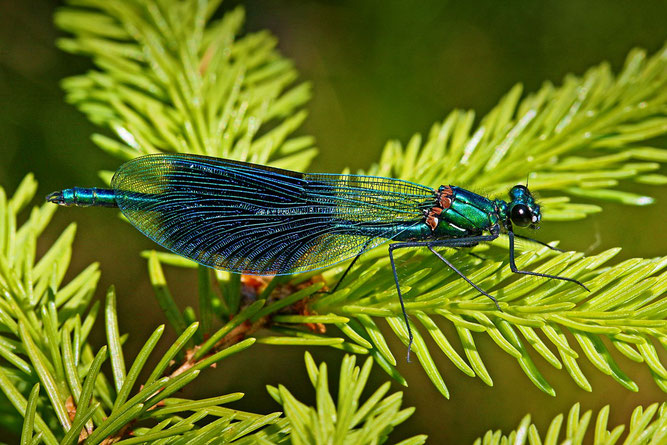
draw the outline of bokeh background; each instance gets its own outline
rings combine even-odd
[[[545,80],[558,84],[567,72],[578,74],[606,59],[617,73],[631,47],[641,47],[654,54],[666,41],[667,1],[592,1],[570,0],[536,2],[487,0],[466,2],[423,0],[418,2],[366,0],[348,1],[257,0],[224,2],[224,9],[244,4],[247,12],[246,31],[269,30],[278,37],[280,51],[293,60],[305,80],[312,82],[314,96],[308,108],[311,115],[299,133],[314,135],[321,151],[310,170],[330,172],[365,167],[377,159],[386,140],[395,138],[405,143],[416,132],[424,133],[454,108],[474,109],[481,118],[517,82],[523,83],[526,91],[536,91]],[[102,186],[96,172],[103,169],[114,170],[120,162],[97,149],[88,138],[97,129],[72,107],[64,103],[59,80],[90,68],[90,60],[61,53],[53,44],[59,33],[52,24],[52,15],[60,2],[1,0],[0,5],[0,185],[12,192],[25,174],[32,171],[40,182],[39,195],[73,185]],[[564,371],[552,371],[546,362],[536,358],[537,365],[557,391],[556,399],[544,394],[531,384],[515,362],[484,337],[479,337],[479,347],[495,383],[492,388],[462,374],[443,358],[437,360],[452,394],[450,401],[440,397],[417,364],[398,363],[411,385],[404,389],[405,406],[417,406],[416,414],[392,435],[392,442],[416,433],[428,433],[432,443],[469,443],[490,428],[508,431],[528,412],[543,432],[554,415],[567,411],[574,402],[580,401],[585,409],[597,409],[611,403],[610,424],[626,423],[633,407],[667,399],[652,381],[647,367],[619,359],[621,366],[639,383],[640,393],[630,393],[582,360],[581,365],[594,387],[590,394],[578,388]],[[98,290],[99,298],[110,284],[117,286],[121,329],[131,334],[126,351],[134,355],[157,324],[164,322],[147,279],[146,264],[138,252],[155,246],[111,212],[103,209],[72,209],[59,211],[39,247],[43,250],[73,220],[79,225],[71,269],[73,275],[95,260],[101,263],[103,274]],[[560,239],[565,248],[595,253],[614,246],[623,246],[622,257],[666,255],[665,214],[667,188],[648,188],[626,183],[625,190],[648,192],[657,199],[654,205],[641,208],[604,203],[604,212],[579,222],[544,224],[538,237],[543,240]],[[306,383],[302,348],[259,346],[206,371],[202,386],[191,388],[186,396],[207,396],[240,390],[248,395],[235,408],[267,413],[279,409],[263,390],[266,384],[283,383],[304,401],[313,401],[312,389]],[[184,306],[196,301],[196,274],[184,271],[167,271],[171,287]],[[340,353],[325,349],[314,349],[315,359],[329,362],[332,380],[336,377]],[[368,387],[372,390],[387,379],[377,368]],[[93,342],[100,345],[104,340],[100,325]],[[397,357],[402,355],[403,345],[392,343]],[[655,143],[667,145],[664,138]]]

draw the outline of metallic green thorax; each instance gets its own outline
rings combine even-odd
[[[395,238],[395,241],[457,238],[475,236],[488,232],[492,234],[504,233],[512,229],[512,225],[536,227],[541,218],[540,208],[526,187],[518,185],[512,188],[509,194],[510,198],[509,202],[500,199],[492,200],[456,186],[441,186],[435,194],[434,204],[431,209],[426,210],[423,223],[406,229]]]
[[[478,235],[498,224],[500,216],[495,202],[484,197],[458,187],[449,187],[452,193],[451,200],[451,206],[443,211],[439,219],[439,223],[434,231],[434,237],[439,238]]]

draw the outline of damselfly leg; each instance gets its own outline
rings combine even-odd
[[[491,299],[500,310],[496,299],[475,284],[440,254],[432,248],[435,247],[472,247],[481,242],[486,242],[494,240],[499,235],[485,235],[469,237],[427,241],[413,241],[394,243],[389,245],[389,251],[390,261],[398,295],[406,325],[408,333],[408,349],[407,360],[410,361],[410,352],[413,341],[413,337],[401,291],[394,259],[393,251],[402,248],[425,247],[429,248],[437,257],[474,288],[484,295]]]
[[[400,286],[394,259],[393,251],[401,248],[426,247],[445,264],[475,289],[492,300],[498,310],[502,312],[497,299],[482,289],[471,280],[442,255],[433,248],[436,247],[446,247],[451,248],[472,247],[481,242],[489,242],[495,240],[499,234],[492,234],[490,235],[484,235],[468,237],[439,240],[404,242],[394,243],[389,246],[389,251],[390,261],[398,295],[406,325],[408,333],[408,362],[410,357],[411,346],[413,342],[413,337]],[[529,275],[566,281],[574,283],[579,285],[588,291],[589,289],[577,280],[570,278],[535,272],[519,270],[515,263],[515,236],[512,230],[508,231],[509,243],[509,263],[511,271],[518,274]],[[560,250],[539,241],[538,244],[542,244],[554,250]]]
[[[577,280],[572,278],[558,276],[536,272],[519,270],[515,263],[515,254],[514,250],[515,238],[514,232],[510,230],[507,234],[509,238],[509,264],[511,269],[513,273],[536,276],[546,278],[554,279],[571,282],[580,286],[586,290],[590,292],[590,291],[584,284]]]

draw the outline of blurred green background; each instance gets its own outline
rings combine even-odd
[[[523,83],[527,92],[536,90],[545,80],[558,84],[566,73],[582,74],[588,67],[607,60],[617,73],[630,49],[639,46],[654,54],[666,41],[667,1],[587,1],[567,0],[547,2],[497,1],[450,2],[442,1],[319,1],[258,0],[225,2],[225,9],[244,3],[247,11],[246,31],[268,29],[278,37],[280,50],[294,61],[303,78],[314,85],[309,117],[300,133],[314,135],[321,152],[310,170],[330,172],[365,167],[377,159],[384,143],[393,137],[405,143],[414,132],[426,133],[434,121],[442,120],[453,108],[474,109],[480,118],[517,82]],[[73,108],[64,103],[59,80],[90,68],[90,60],[61,53],[53,44],[59,34],[52,24],[52,14],[60,3],[34,0],[24,2],[0,1],[0,184],[11,193],[27,171],[35,173],[40,183],[40,196],[56,189],[72,186],[102,186],[96,174],[100,169],[114,170],[120,162],[100,152],[88,138],[97,129]],[[417,406],[416,414],[392,436],[393,441],[417,433],[429,433],[432,443],[469,443],[490,428],[509,431],[527,412],[545,433],[549,420],[579,400],[585,409],[597,409],[611,403],[610,425],[626,422],[633,407],[666,399],[653,382],[646,366],[635,365],[622,358],[619,364],[639,383],[640,393],[629,393],[583,360],[582,367],[594,386],[591,395],[579,389],[564,371],[553,371],[542,359],[535,362],[557,391],[557,398],[548,397],[531,384],[515,362],[484,337],[479,337],[479,347],[496,385],[491,388],[458,372],[446,359],[437,359],[453,397],[443,400],[417,364],[398,363],[411,385],[405,389],[405,406]],[[100,261],[103,273],[98,296],[112,283],[118,288],[121,329],[131,334],[127,352],[135,354],[151,331],[163,320],[147,279],[146,265],[138,252],[155,246],[104,208],[59,210],[41,245],[42,252],[65,226],[75,220],[79,228],[71,270],[76,273],[92,261]],[[538,237],[543,240],[562,239],[562,247],[595,253],[617,245],[625,248],[619,258],[667,254],[664,230],[667,188],[648,188],[626,183],[625,190],[648,193],[657,198],[653,206],[642,208],[605,204],[603,213],[576,223],[544,223]],[[301,349],[259,346],[206,372],[206,385],[191,389],[190,396],[204,396],[241,390],[248,395],[235,408],[267,413],[278,409],[263,389],[265,384],[283,383],[305,401],[314,400],[306,381]],[[182,271],[167,272],[174,294],[186,305],[196,301],[196,274]],[[322,349],[312,351],[317,360],[328,360],[333,381],[340,356],[339,352]],[[369,390],[384,382],[386,376],[376,368]],[[392,346],[398,358],[405,348],[395,342]],[[104,340],[100,329],[92,340],[99,345]]]

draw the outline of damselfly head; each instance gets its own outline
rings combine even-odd
[[[539,205],[536,203],[528,188],[522,185],[516,185],[509,192],[510,199],[509,208],[509,216],[513,224],[522,227],[536,228],[541,219],[541,214]]]

